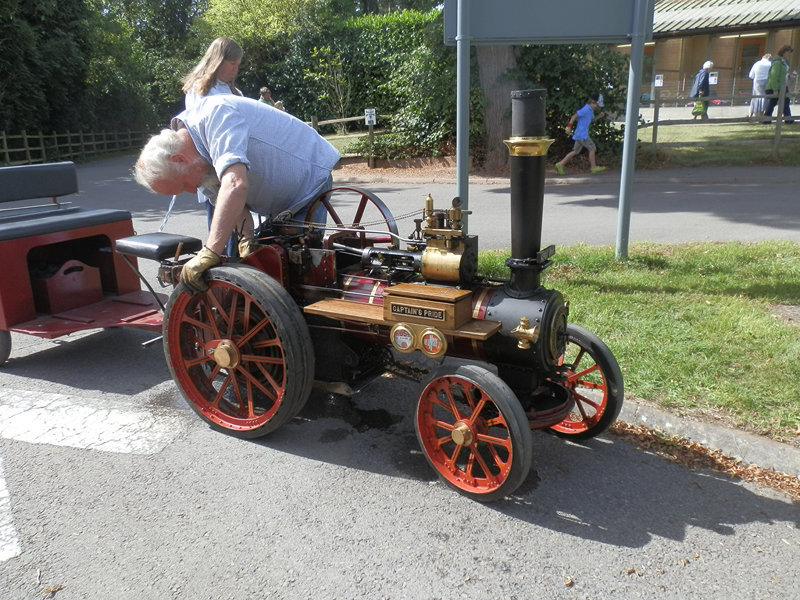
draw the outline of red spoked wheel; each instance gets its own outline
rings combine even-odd
[[[307,226],[316,220],[320,221],[320,203],[329,217],[328,222],[340,227],[359,230],[352,232],[359,246],[363,247],[379,244],[397,244],[397,237],[398,229],[392,213],[382,200],[370,192],[353,187],[337,187],[327,191],[320,195],[309,208],[306,222]]]
[[[520,486],[529,473],[533,455],[531,435],[527,417],[512,390],[498,377],[488,370],[472,365],[459,367],[455,372],[439,369],[423,389],[417,405],[415,427],[419,442],[429,463],[446,483],[463,494],[480,501],[492,501],[510,494]]]
[[[190,295],[181,284],[176,287],[167,306],[163,329],[165,354],[174,379],[192,408],[215,429],[243,438],[252,438],[266,435],[295,416],[303,407],[310,393],[314,371],[313,347],[305,320],[287,291],[275,280],[258,270],[242,265],[230,265],[211,269],[205,274],[209,289],[205,293]]]
[[[569,324],[567,328],[567,340],[565,354],[559,359],[559,364],[564,370],[565,380],[564,384],[575,400],[575,408],[563,422],[551,427],[551,431],[561,436],[572,439],[588,439],[606,431],[619,415],[624,400],[624,386],[621,371],[615,358],[607,346],[594,334],[578,326]]]

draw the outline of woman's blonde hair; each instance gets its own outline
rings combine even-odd
[[[212,42],[201,59],[191,72],[182,78],[183,87],[182,92],[187,93],[192,91],[200,96],[206,96],[217,80],[217,72],[224,61],[232,61],[241,60],[243,53],[242,48],[233,40],[227,37],[219,37]],[[240,91],[236,88],[233,80],[229,83],[232,94],[241,95]]]

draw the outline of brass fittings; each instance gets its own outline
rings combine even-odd
[[[548,150],[550,146],[555,140],[543,137],[514,137],[504,141],[509,150],[509,156],[519,157],[546,156]]]
[[[536,343],[539,336],[539,327],[534,325],[532,328],[528,317],[521,317],[518,325],[511,331],[511,335],[515,337],[518,341],[517,348],[525,350],[531,348],[531,343]]]

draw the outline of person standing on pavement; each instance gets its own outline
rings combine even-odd
[[[554,165],[559,175],[565,175],[564,167],[571,159],[579,154],[583,149],[587,149],[591,173],[597,173],[605,170],[605,167],[597,166],[596,161],[596,146],[589,134],[589,130],[591,123],[606,116],[604,112],[595,115],[595,110],[603,105],[599,102],[600,95],[592,94],[584,106],[571,117],[565,129],[567,134],[571,133],[574,144],[573,149],[560,161]]]
[[[204,55],[191,71],[182,78],[186,109],[194,107],[205,97],[220,94],[231,94],[242,96],[241,92],[234,84],[243,56],[243,51],[237,42],[227,37],[217,37],[208,47]],[[208,226],[210,230],[214,208],[210,200],[202,191],[197,191],[198,202],[205,205]],[[230,239],[227,252],[231,253],[235,245],[235,240]]]
[[[259,102],[267,104],[274,107],[274,102],[271,96],[271,90],[265,86],[260,88],[259,93]]]
[[[765,106],[765,99],[762,97],[766,95],[766,85],[771,64],[771,53],[766,53],[760,60],[753,64],[749,73],[749,77],[753,82],[752,97],[750,104],[750,109],[748,117],[752,117],[763,114]]]
[[[242,96],[241,91],[236,88],[235,81],[243,55],[243,49],[233,40],[226,37],[219,37],[210,44],[202,58],[188,74],[182,79],[186,108],[190,108],[204,97],[217,94],[232,94]]]
[[[699,116],[703,120],[708,120],[708,108],[709,104],[708,100],[702,100],[710,95],[710,81],[709,71],[713,66],[713,62],[709,60],[704,63],[701,68],[695,76],[689,97],[696,100],[701,103],[702,111],[697,115],[693,109],[692,113],[695,119]]]
[[[220,257],[229,237],[236,230],[239,235],[238,252],[243,258],[255,249],[251,210],[275,222],[305,218],[309,207],[320,194],[332,187],[332,170],[341,157],[338,151],[314,130],[293,116],[253,99],[227,94],[212,95],[172,119],[171,127],[152,137],[141,152],[134,169],[135,180],[152,192],[163,195],[175,195],[185,191],[195,193],[200,187],[212,198],[216,207],[205,247],[184,265],[180,279],[191,292],[201,292],[208,288],[202,276],[206,270],[221,263]]]
[[[766,86],[766,94],[775,96],[769,98],[764,112],[765,116],[771,117],[773,110],[778,103],[778,95],[785,86],[785,95],[783,111],[778,111],[778,117],[784,116],[788,117],[791,116],[788,82],[789,68],[789,55],[793,52],[793,48],[789,45],[783,45],[778,52],[778,57],[772,61],[769,71]],[[787,120],[786,123],[793,123],[793,120]],[[764,121],[764,123],[769,123],[772,121]]]

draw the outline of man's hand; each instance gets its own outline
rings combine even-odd
[[[244,258],[248,256],[254,252],[258,247],[255,239],[248,237],[241,237],[237,244],[239,257]]]
[[[209,288],[202,275],[209,269],[220,264],[221,260],[219,256],[208,248],[204,246],[199,253],[187,262],[183,267],[180,277],[181,283],[192,293],[199,293],[204,292]]]

